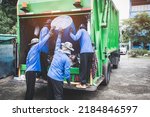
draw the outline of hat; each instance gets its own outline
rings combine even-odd
[[[32,42],[27,45],[30,45],[35,44],[39,42],[39,39],[38,38],[34,38],[30,41]]]
[[[70,52],[75,50],[71,47],[73,47],[72,43],[68,42],[67,42],[60,44],[68,49],[68,50],[65,51],[69,54],[70,54],[72,53]]]
[[[51,24],[52,20],[51,19],[47,19],[45,23],[46,24]]]
[[[86,29],[85,25],[83,24],[81,24],[79,28],[82,29],[82,28]]]

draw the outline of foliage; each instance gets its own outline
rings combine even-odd
[[[17,2],[17,0],[2,0],[2,5],[7,6],[16,6]]]
[[[16,34],[16,6],[17,0],[3,0],[1,5],[0,6],[0,34]]]
[[[124,42],[130,41],[128,40],[130,39],[132,41],[138,40],[138,42],[143,42],[145,48],[146,44],[150,42],[150,15],[149,17],[148,13],[143,12],[145,13],[140,13],[138,14],[133,18],[128,19],[123,21],[123,23],[122,23],[124,28],[123,29],[123,38]]]
[[[131,49],[128,53],[129,56],[132,57],[137,57],[137,54],[132,50]]]
[[[148,56],[150,56],[150,51],[148,51]]]
[[[142,49],[133,49],[129,51],[128,54],[128,55],[132,57],[143,56],[146,54],[148,54],[148,50]]]

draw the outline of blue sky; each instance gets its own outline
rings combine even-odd
[[[112,0],[115,4],[115,5],[119,11],[120,16],[120,20],[129,18],[129,8],[130,0]]]

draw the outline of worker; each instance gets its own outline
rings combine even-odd
[[[48,40],[52,35],[52,30],[53,32],[54,28],[51,28],[51,29],[48,33],[43,39],[43,40],[39,42],[39,39],[38,38],[34,38],[32,39],[30,44],[29,44],[31,47],[28,53],[26,60],[26,84],[27,88],[25,98],[27,100],[32,100],[34,95],[35,81],[39,72],[41,72],[40,56],[40,51],[41,53],[42,48]]]
[[[42,79],[47,80],[47,73],[48,63],[47,58],[48,60],[48,56],[50,53],[49,54],[50,45],[49,47],[50,43],[50,40],[48,40],[42,48],[41,51],[41,56],[40,54],[41,62],[41,73]],[[39,37],[39,41],[42,41],[44,38],[49,32],[51,25],[51,19],[47,19],[45,23],[44,24],[44,25],[41,30],[40,33]]]
[[[61,100],[63,99],[63,82],[65,77],[68,83],[69,86],[70,84],[70,60],[69,55],[71,55],[71,51],[75,51],[74,50],[72,47],[72,43],[69,42],[61,43],[62,31],[60,28],[59,31],[56,43],[55,49],[54,56],[47,74],[48,76],[48,99]],[[61,47],[62,45],[62,49]]]
[[[74,35],[72,29],[70,29],[70,36],[74,41],[78,41],[79,39],[80,45],[80,79],[81,83],[75,86],[78,88],[86,88],[87,86],[87,82],[90,78],[90,70],[92,63],[92,59],[94,51],[93,52],[92,43],[90,37],[87,31],[86,32],[86,28],[84,24],[81,24],[77,33],[75,34],[77,35]]]

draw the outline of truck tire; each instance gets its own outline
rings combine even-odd
[[[113,65],[113,68],[116,69],[118,68],[118,63],[117,65]]]
[[[104,80],[102,81],[102,85],[106,85],[105,86],[109,84],[111,71],[111,64],[109,63],[104,65],[103,66],[103,72]]]
[[[115,57],[115,61],[116,61],[114,65],[113,63],[113,68],[116,69],[118,68],[118,66],[120,59],[119,57]]]

